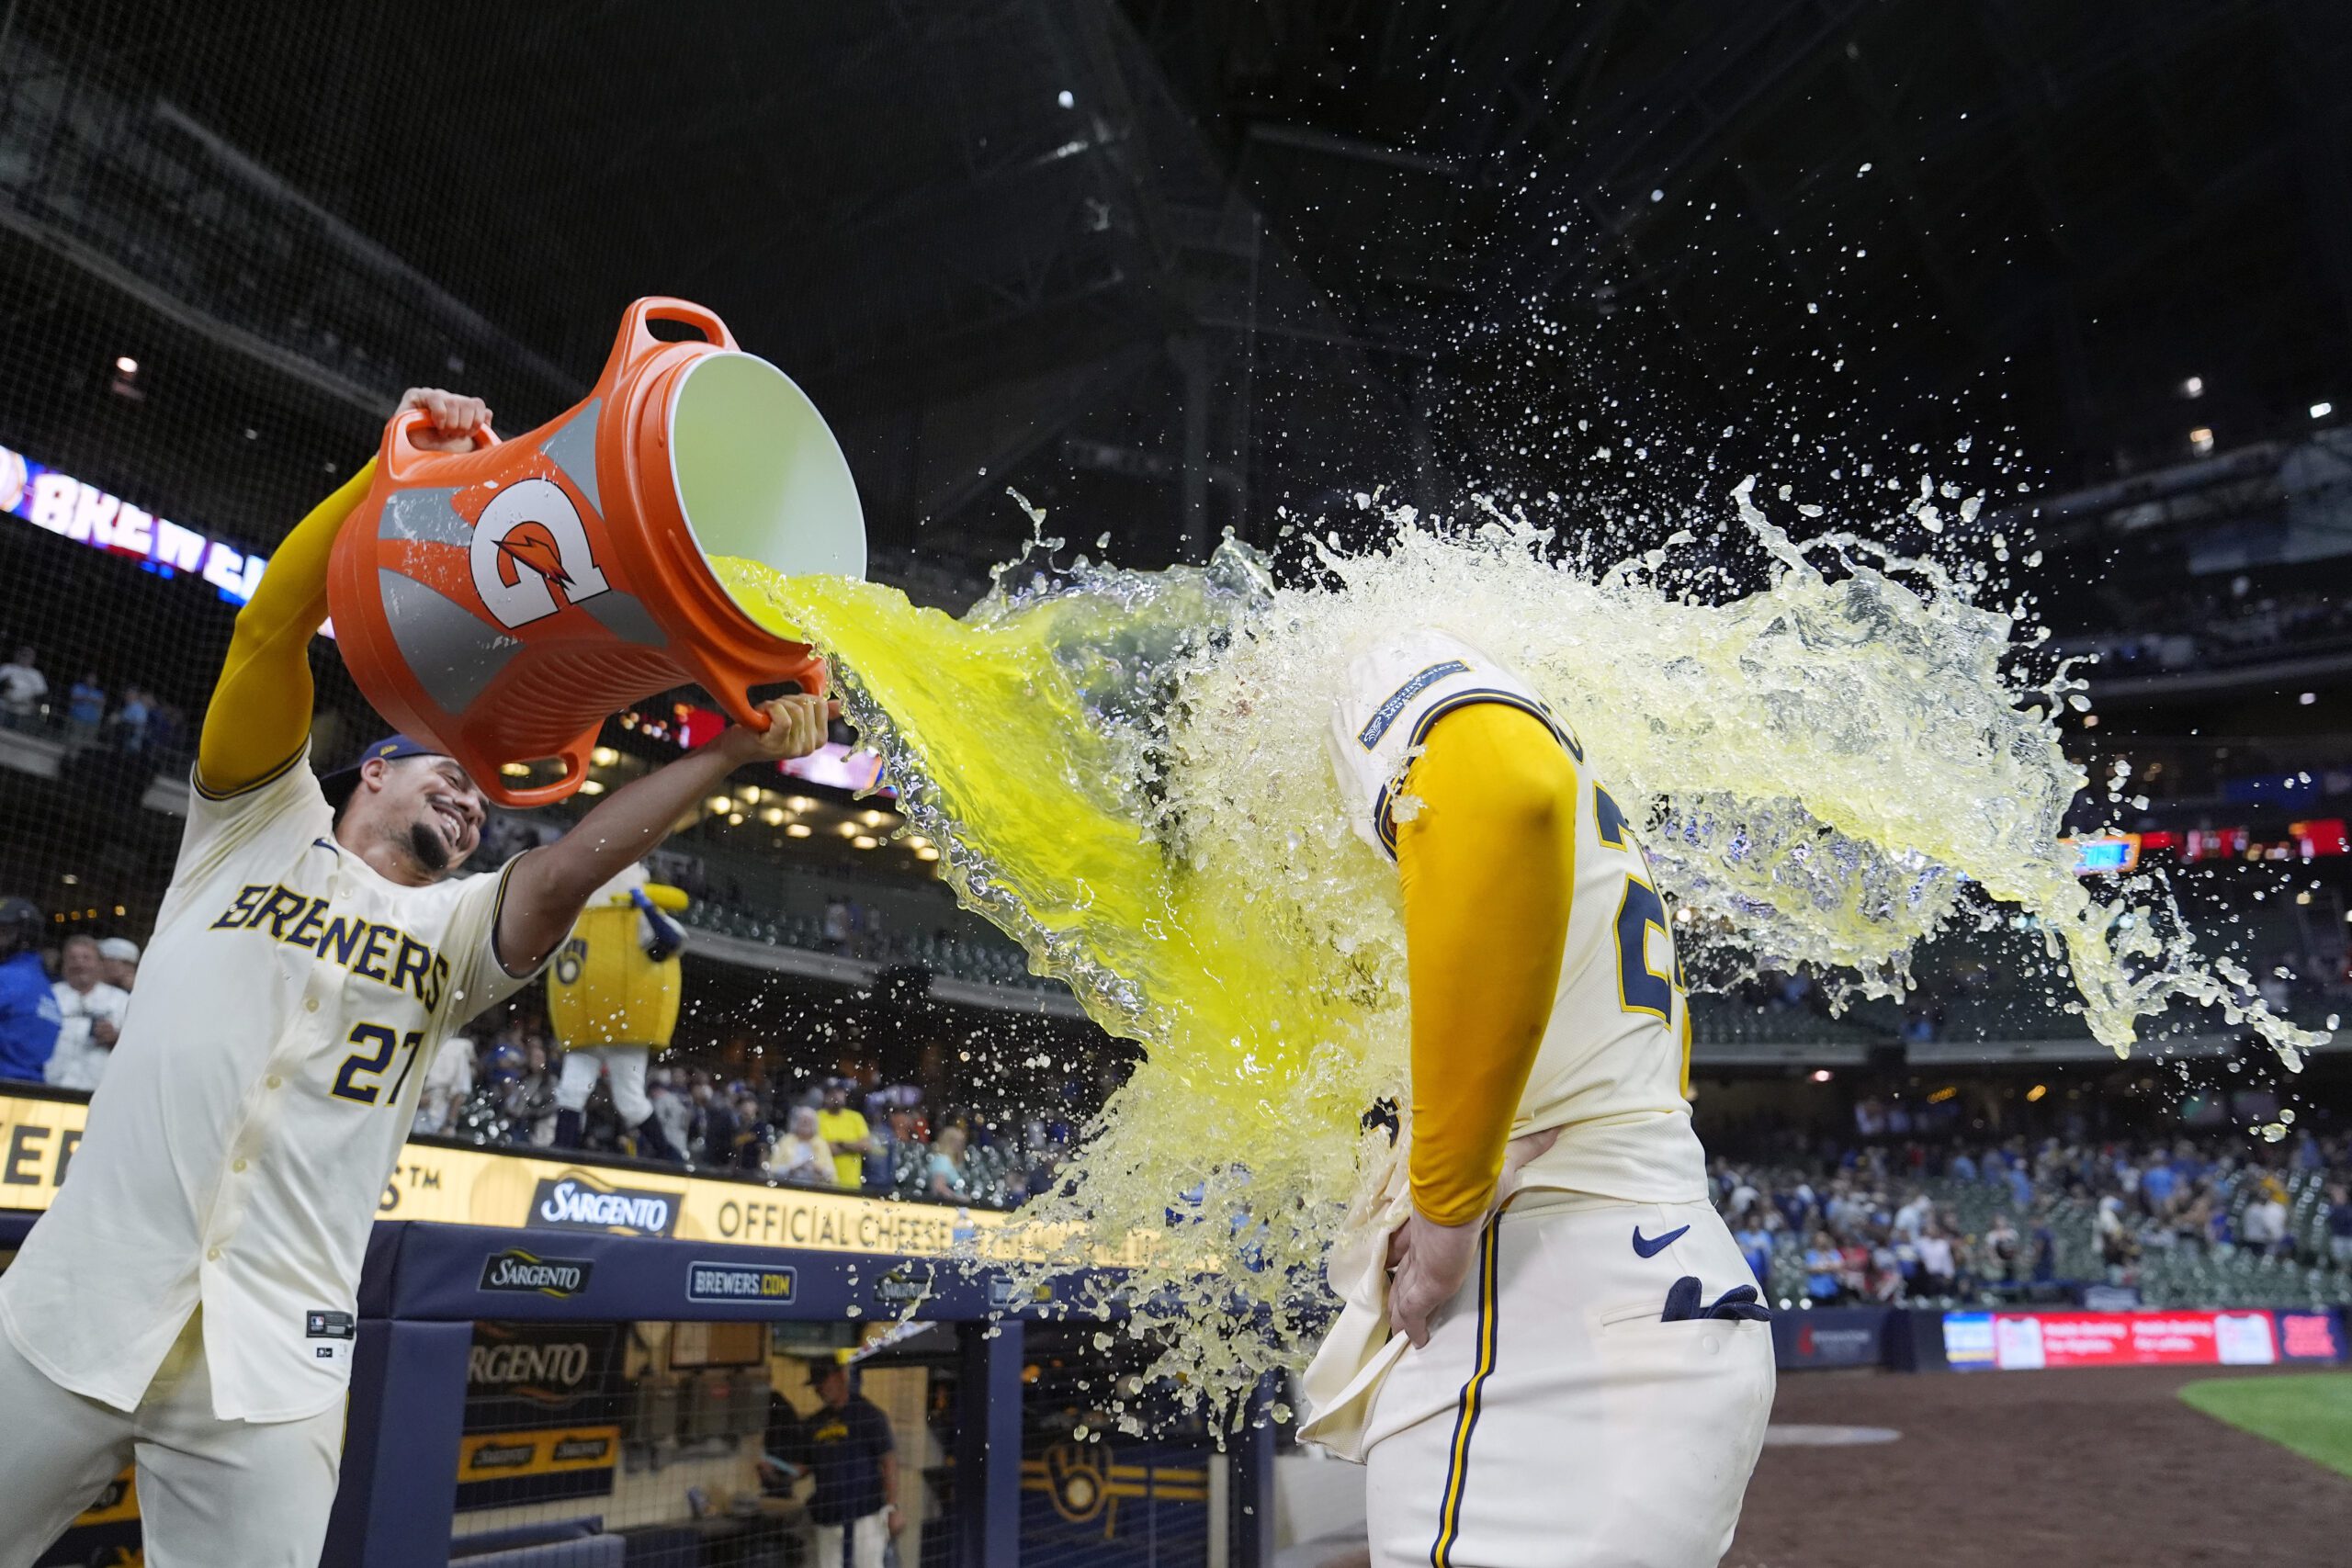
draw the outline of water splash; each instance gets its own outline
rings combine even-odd
[[[2052,712],[2071,682],[2064,671],[2037,694],[2004,672],[2018,628],[1934,563],[1901,559],[1846,535],[1794,543],[1741,484],[1726,500],[1769,570],[1761,589],[1713,603],[1690,589],[1711,568],[1690,536],[1599,571],[1565,558],[1557,534],[1488,506],[1474,526],[1441,532],[1399,511],[1393,544],[1368,554],[1317,547],[1316,584],[1278,587],[1261,557],[1229,540],[1205,568],[1012,571],[961,621],[873,583],[782,576],[750,561],[718,563],[737,600],[775,630],[814,643],[834,660],[850,718],[884,754],[911,829],[935,841],[956,893],[1024,944],[1035,969],[1066,981],[1098,1022],[1144,1045],[1148,1058],[1103,1110],[1065,1188],[1023,1212],[1034,1268],[1073,1264],[1146,1241],[1134,1282],[1183,1317],[1157,1367],[1216,1406],[1237,1408],[1264,1371],[1292,1362],[1323,1308],[1319,1267],[1342,1214],[1387,1146],[1361,1130],[1365,1107],[1401,1089],[1408,1062],[1403,931],[1394,869],[1354,837],[1323,749],[1334,679],[1349,657],[1386,632],[1423,625],[1455,632],[1522,671],[1577,733],[1618,798],[1647,804],[1651,856],[1683,932],[1757,964],[1815,966],[1848,996],[1901,995],[1914,948],[1989,897],[2030,913],[2070,968],[2088,1029],[2122,1054],[2142,1019],[2188,998],[2261,1032],[2288,1061],[2324,1038],[2270,1016],[2236,965],[2200,962],[2160,882],[2142,878],[2133,903],[2094,898],[2059,842],[2062,817],[2085,779],[2062,752]]]

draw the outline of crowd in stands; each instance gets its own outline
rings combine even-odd
[[[2301,650],[2352,637],[2352,607],[2338,594],[2320,590],[2257,593],[2243,576],[2221,589],[2188,589],[2164,595],[2132,595],[2129,601],[2130,629],[2063,639],[2062,650],[2072,653],[2098,651],[2103,658],[2098,673],[2116,675],[2151,673],[2263,659],[2290,648]]]
[[[45,1083],[55,1088],[96,1089],[110,1059],[135,987],[141,953],[138,944],[119,936],[69,935],[57,949],[53,979],[43,957],[39,911],[24,900],[6,900],[5,908],[26,912],[28,923],[0,932],[0,1078]]]
[[[732,1077],[700,1065],[652,1065],[645,1089],[665,1141],[694,1168],[760,1176],[790,1183],[878,1196],[929,1199],[989,1208],[1012,1207],[1050,1188],[1068,1156],[1086,1085],[1066,1082],[1051,1106],[1030,1106],[1016,1115],[994,1116],[972,1104],[927,1061],[922,1082],[885,1082],[871,1070],[814,1074],[773,1067]],[[415,1132],[527,1149],[552,1149],[558,1142],[557,1087],[563,1055],[537,1016],[517,1006],[492,1028],[447,1039],[427,1071]],[[646,1157],[601,1086],[589,1100],[580,1146],[592,1152]]]
[[[2062,1285],[2093,1283],[2136,1288],[2152,1305],[2233,1300],[2234,1304],[2294,1303],[2305,1300],[2352,1301],[2352,1138],[2299,1135],[2265,1145],[2240,1134],[2105,1141],[2013,1138],[2002,1143],[1854,1142],[1829,1153],[1791,1145],[1760,1156],[1713,1160],[1713,1198],[1764,1290],[1782,1304],[1959,1304],[2054,1293]]]
[[[76,751],[105,750],[128,757],[152,757],[161,767],[185,761],[190,730],[184,712],[145,688],[131,683],[111,693],[96,671],[86,671],[60,694],[39,667],[37,649],[20,646],[0,669],[0,728],[61,737]]]
[[[956,1092],[932,1052],[917,1082],[884,1083],[874,1073],[801,1075],[776,1069],[730,1078],[704,1066],[653,1065],[647,1075],[646,1091],[668,1144],[694,1167],[871,1194],[1007,1208],[1049,1188],[1068,1154],[1081,1100],[1101,1087],[1065,1082],[1049,1109],[1030,1108],[1016,1118],[990,1116]],[[74,934],[48,953],[28,942],[0,977],[0,1078],[95,1091],[102,1078],[136,986],[140,949],[126,938]],[[530,1149],[557,1144],[557,1089],[564,1056],[541,1017],[512,1003],[463,1034],[448,1036],[426,1070],[414,1131]],[[593,1152],[641,1155],[601,1084],[588,1101],[579,1145]]]

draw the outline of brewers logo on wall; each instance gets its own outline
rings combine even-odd
[[[1160,1454],[1142,1450],[1143,1462],[1116,1463],[1116,1452],[1109,1444],[1064,1441],[1048,1446],[1041,1457],[1023,1461],[1022,1487],[1025,1495],[1043,1496],[1050,1505],[1053,1520],[1063,1526],[1083,1527],[1084,1538],[1111,1543],[1132,1540],[1140,1551],[1155,1533],[1164,1534],[1169,1526],[1163,1517],[1155,1531],[1138,1529],[1132,1519],[1123,1534],[1120,1519],[1121,1502],[1140,1502],[1152,1508],[1166,1505],[1206,1506],[1207,1472],[1193,1450],[1163,1450],[1171,1457],[1180,1452],[1189,1462],[1172,1465],[1149,1462]],[[1024,1525],[1023,1541],[1037,1541],[1040,1530]],[[1091,1561],[1110,1565],[1117,1560],[1098,1554]],[[1049,1533],[1056,1526],[1040,1522]]]

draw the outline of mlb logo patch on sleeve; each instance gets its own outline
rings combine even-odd
[[[1366,750],[1374,749],[1413,699],[1430,686],[1452,675],[1468,673],[1470,667],[1460,660],[1448,660],[1427,667],[1415,674],[1388,696],[1374,713],[1371,719],[1357,738],[1360,745]]]
[[[356,1340],[356,1320],[352,1314],[342,1312],[311,1310],[305,1314],[305,1338]]]

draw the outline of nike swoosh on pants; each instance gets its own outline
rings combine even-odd
[[[1687,1233],[1690,1226],[1686,1224],[1654,1239],[1644,1237],[1636,1224],[1633,1231],[1633,1247],[1638,1256],[1644,1258],[1653,1258]]]

